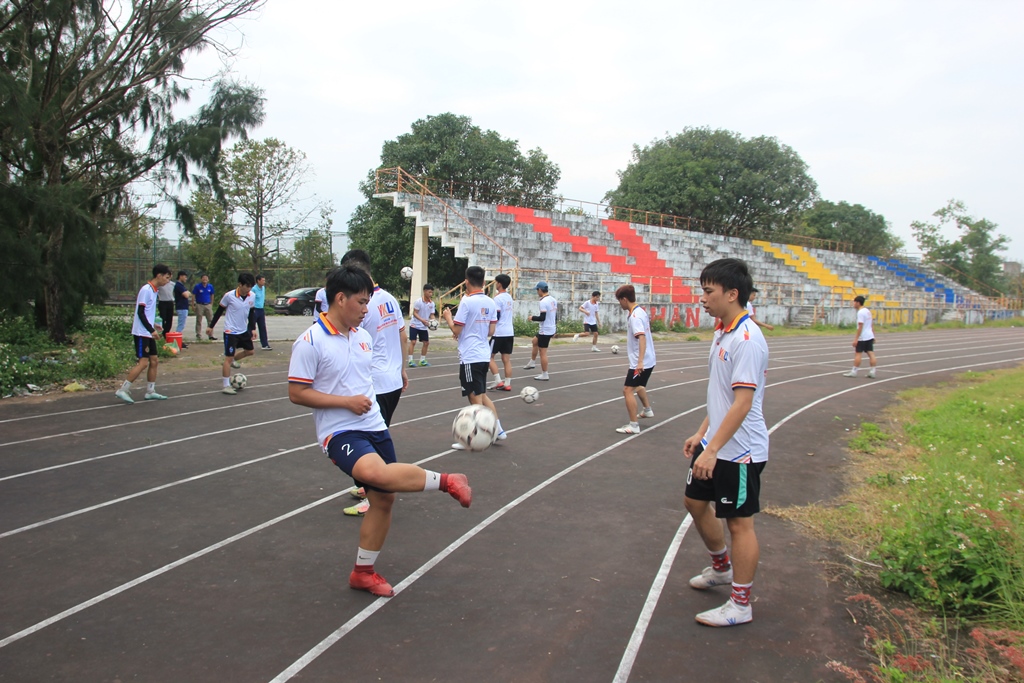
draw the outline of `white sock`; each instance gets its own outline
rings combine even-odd
[[[155,391],[155,382],[148,382],[147,385],[147,393],[154,393]]]
[[[228,377],[223,377],[223,386],[225,387],[229,387],[230,385],[230,378]]]
[[[495,382],[500,383],[502,382],[502,379],[500,373],[496,373],[493,375]]]
[[[359,546],[357,553],[356,565],[366,565],[373,566],[381,551],[372,551],[366,550]]]
[[[132,386],[131,382],[127,381],[124,381],[122,385],[121,390],[126,392],[130,392]]]
[[[411,362],[415,359],[414,358],[413,354],[409,354],[408,359],[409,362]]]
[[[630,424],[631,427],[636,429],[639,430],[639,423],[635,421],[631,421]]]
[[[504,431],[501,426],[500,420],[496,420],[496,433],[500,434]]]
[[[440,473],[428,470],[425,470],[426,476],[424,491],[434,491],[439,490],[440,484]]]
[[[850,370],[853,374],[857,374],[858,370],[858,367],[854,367]]]

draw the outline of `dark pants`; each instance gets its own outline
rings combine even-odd
[[[266,318],[265,309],[261,308],[254,308],[254,317],[256,326],[258,330],[261,347],[268,347],[268,337],[266,325]]]
[[[158,313],[162,321],[162,326],[164,333],[175,331],[172,324],[175,313],[175,303],[172,299],[171,301],[158,301],[157,304]]]

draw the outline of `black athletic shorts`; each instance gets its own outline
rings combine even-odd
[[[146,357],[158,355],[158,348],[156,340],[151,337],[145,337],[133,334],[136,357],[140,359]]]
[[[717,518],[748,517],[760,511],[759,504],[760,475],[766,463],[739,463],[718,459],[714,467],[711,480],[694,479],[692,472],[693,461],[703,452],[703,446],[698,446],[690,460],[690,468],[687,474],[685,496],[695,500],[715,502],[715,513]]]
[[[489,362],[485,361],[460,365],[460,381],[462,388],[462,396],[469,396],[470,394],[483,395],[486,393],[486,385],[487,375],[489,371]]]
[[[554,335],[542,335],[538,334],[536,337],[538,341],[538,348],[548,348],[550,341]]]
[[[234,357],[237,350],[255,350],[250,332],[243,334],[223,334],[224,352],[224,357]]]
[[[584,323],[584,333],[591,333],[598,332],[598,325],[594,324],[590,324]]]
[[[855,349],[857,353],[873,352],[874,348],[874,338],[868,340],[858,341]]]
[[[386,425],[390,427],[391,420],[399,402],[403,390],[400,388],[390,392],[376,394],[376,400]]]
[[[375,432],[357,431],[343,431],[332,436],[324,449],[330,459],[346,474],[353,477],[356,486],[363,487],[385,493],[389,491],[367,485],[354,477],[352,471],[357,461],[363,456],[373,452],[377,453],[386,464],[398,462],[389,430]]]
[[[506,337],[493,337],[491,340],[491,354],[506,354],[511,355],[514,344],[514,337],[510,336]]]
[[[409,341],[415,341],[419,340],[423,342],[429,342],[429,330],[412,327],[410,325],[409,332]]]
[[[650,367],[643,370],[637,375],[635,369],[631,369],[627,370],[624,386],[631,387],[646,387],[654,368]]]

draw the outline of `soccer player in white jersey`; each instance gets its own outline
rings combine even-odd
[[[601,293],[597,290],[593,291],[589,300],[580,305],[579,310],[584,313],[584,333],[592,333],[592,352],[599,352],[600,350],[597,346],[600,322],[599,321],[599,305]]]
[[[372,376],[373,348],[370,334],[358,326],[365,316],[374,286],[371,277],[363,270],[351,264],[333,269],[327,276],[328,309],[293,345],[289,369],[289,398],[293,403],[313,409],[317,439],[332,462],[366,489],[371,506],[362,519],[356,562],[349,579],[349,587],[383,597],[395,595],[391,585],[373,569],[388,534],[397,493],[438,490],[448,493],[464,507],[471,506],[472,493],[465,475],[432,472],[415,465],[399,463],[388,431],[376,402]]]
[[[753,285],[747,264],[739,259],[728,258],[712,262],[701,272],[702,304],[708,315],[719,318],[709,356],[710,378],[707,391],[707,414],[698,431],[684,442],[684,455],[691,460],[685,492],[685,505],[711,557],[712,565],[690,580],[691,587],[701,590],[732,583],[731,597],[724,605],[695,615],[699,623],[711,626],[732,626],[752,621],[750,594],[759,559],[759,549],[752,516],[759,511],[760,475],[768,459],[769,439],[762,408],[769,357],[768,347],[758,326],[751,321],[744,308]],[[732,543],[732,560],[729,556],[721,521],[724,517]]]
[[[488,340],[495,332],[497,318],[495,301],[484,293],[485,270],[478,266],[470,266],[465,273],[466,293],[460,301],[457,312],[453,317],[450,307],[444,307],[443,316],[457,341],[460,363],[460,381],[462,388],[462,395],[467,397],[470,404],[484,405],[497,415],[496,407],[486,393],[486,381],[491,352]],[[496,440],[506,440],[506,435],[498,419],[496,425]],[[465,450],[464,446],[456,441],[451,447],[456,450]]]
[[[408,386],[408,378],[403,361],[404,341],[403,337],[404,321],[398,301],[389,293],[375,284],[368,306],[366,315],[359,325],[371,335],[373,349],[372,372],[376,401],[388,429],[401,396]],[[370,257],[363,249],[349,250],[342,258],[341,264],[361,267],[372,277]],[[371,505],[362,487],[354,487],[350,493],[361,501],[356,505],[342,509],[345,515],[363,516]]]
[[[495,277],[495,283],[498,294],[494,297],[498,318],[493,336],[491,340],[491,349],[490,370],[494,377],[494,381],[490,388],[500,391],[512,391],[512,370],[510,358],[514,346],[513,311],[513,299],[507,290],[511,283],[511,278],[506,274],[500,274]],[[505,379],[503,380],[494,355],[499,355],[501,359],[505,373]]]
[[[854,364],[851,370],[843,375],[849,377],[856,377],[862,358],[862,353],[867,353],[870,365],[870,369],[867,376],[875,379],[877,362],[874,351],[873,317],[870,310],[864,306],[866,300],[864,296],[858,296],[854,298],[853,305],[857,313],[857,329],[853,346],[855,350]]]
[[[430,365],[426,358],[429,346],[429,324],[431,319],[435,319],[436,308],[432,299],[435,288],[429,282],[423,285],[422,296],[411,304],[408,349],[408,367],[414,367],[418,364],[414,361],[414,352],[417,340],[422,341],[419,365],[425,367]]]
[[[533,378],[542,381],[548,381],[548,346],[556,331],[557,300],[549,294],[549,284],[545,281],[539,281],[535,288],[539,298],[539,312],[537,316],[532,316],[531,320],[539,323],[538,333],[532,340],[531,359],[523,368],[530,369],[535,367],[535,362],[539,354],[542,373]]]
[[[222,314],[225,319],[223,339],[224,345],[224,360],[222,366],[223,394],[235,395],[237,392],[230,384],[231,369],[240,367],[239,361],[254,354],[254,341],[257,337],[255,322],[255,296],[251,291],[256,282],[252,273],[241,273],[238,278],[238,287],[224,294],[207,332],[207,336],[212,336],[215,327]]]
[[[129,372],[127,378],[114,394],[128,404],[135,403],[130,394],[132,384],[145,368],[147,372],[147,389],[144,399],[149,400],[162,400],[167,398],[156,392],[155,387],[158,365],[158,356],[157,339],[162,333],[162,327],[155,327],[155,319],[159,288],[171,281],[171,270],[166,264],[156,264],[152,270],[153,277],[143,285],[137,296],[135,314],[133,318],[132,331],[137,363]]]
[[[758,327],[772,331],[774,330],[774,326],[764,323],[757,319],[755,312],[755,308],[753,304],[755,297],[759,291],[756,287],[752,289],[750,297],[745,307],[746,312],[749,314],[750,318]]]
[[[640,434],[639,418],[654,418],[654,413],[647,396],[646,387],[655,366],[656,358],[649,316],[644,308],[637,304],[634,285],[623,285],[616,290],[615,296],[621,308],[628,311],[627,326],[627,353],[629,365],[626,375],[623,391],[629,422],[622,427],[616,429],[620,434]],[[637,396],[643,405],[642,411],[637,412]]]
[[[322,312],[326,312],[328,307],[326,288],[323,287],[318,289],[314,297],[314,315],[317,315]]]

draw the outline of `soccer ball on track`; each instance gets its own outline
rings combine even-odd
[[[482,405],[471,405],[464,408],[457,414],[452,426],[453,437],[470,451],[482,451],[488,448],[496,438],[497,418],[493,411]]]
[[[401,269],[400,273],[402,278],[406,280],[411,280],[413,276],[414,272],[412,267],[406,266]]]
[[[617,345],[613,345],[611,348],[611,352],[614,354],[618,354],[619,350],[619,348]]]
[[[237,390],[241,390],[245,388],[247,383],[247,379],[245,375],[241,373],[237,373],[232,375],[230,379],[230,383],[231,387]]]
[[[530,404],[536,401],[539,396],[539,391],[535,387],[527,386],[520,391],[520,396],[524,402]]]

